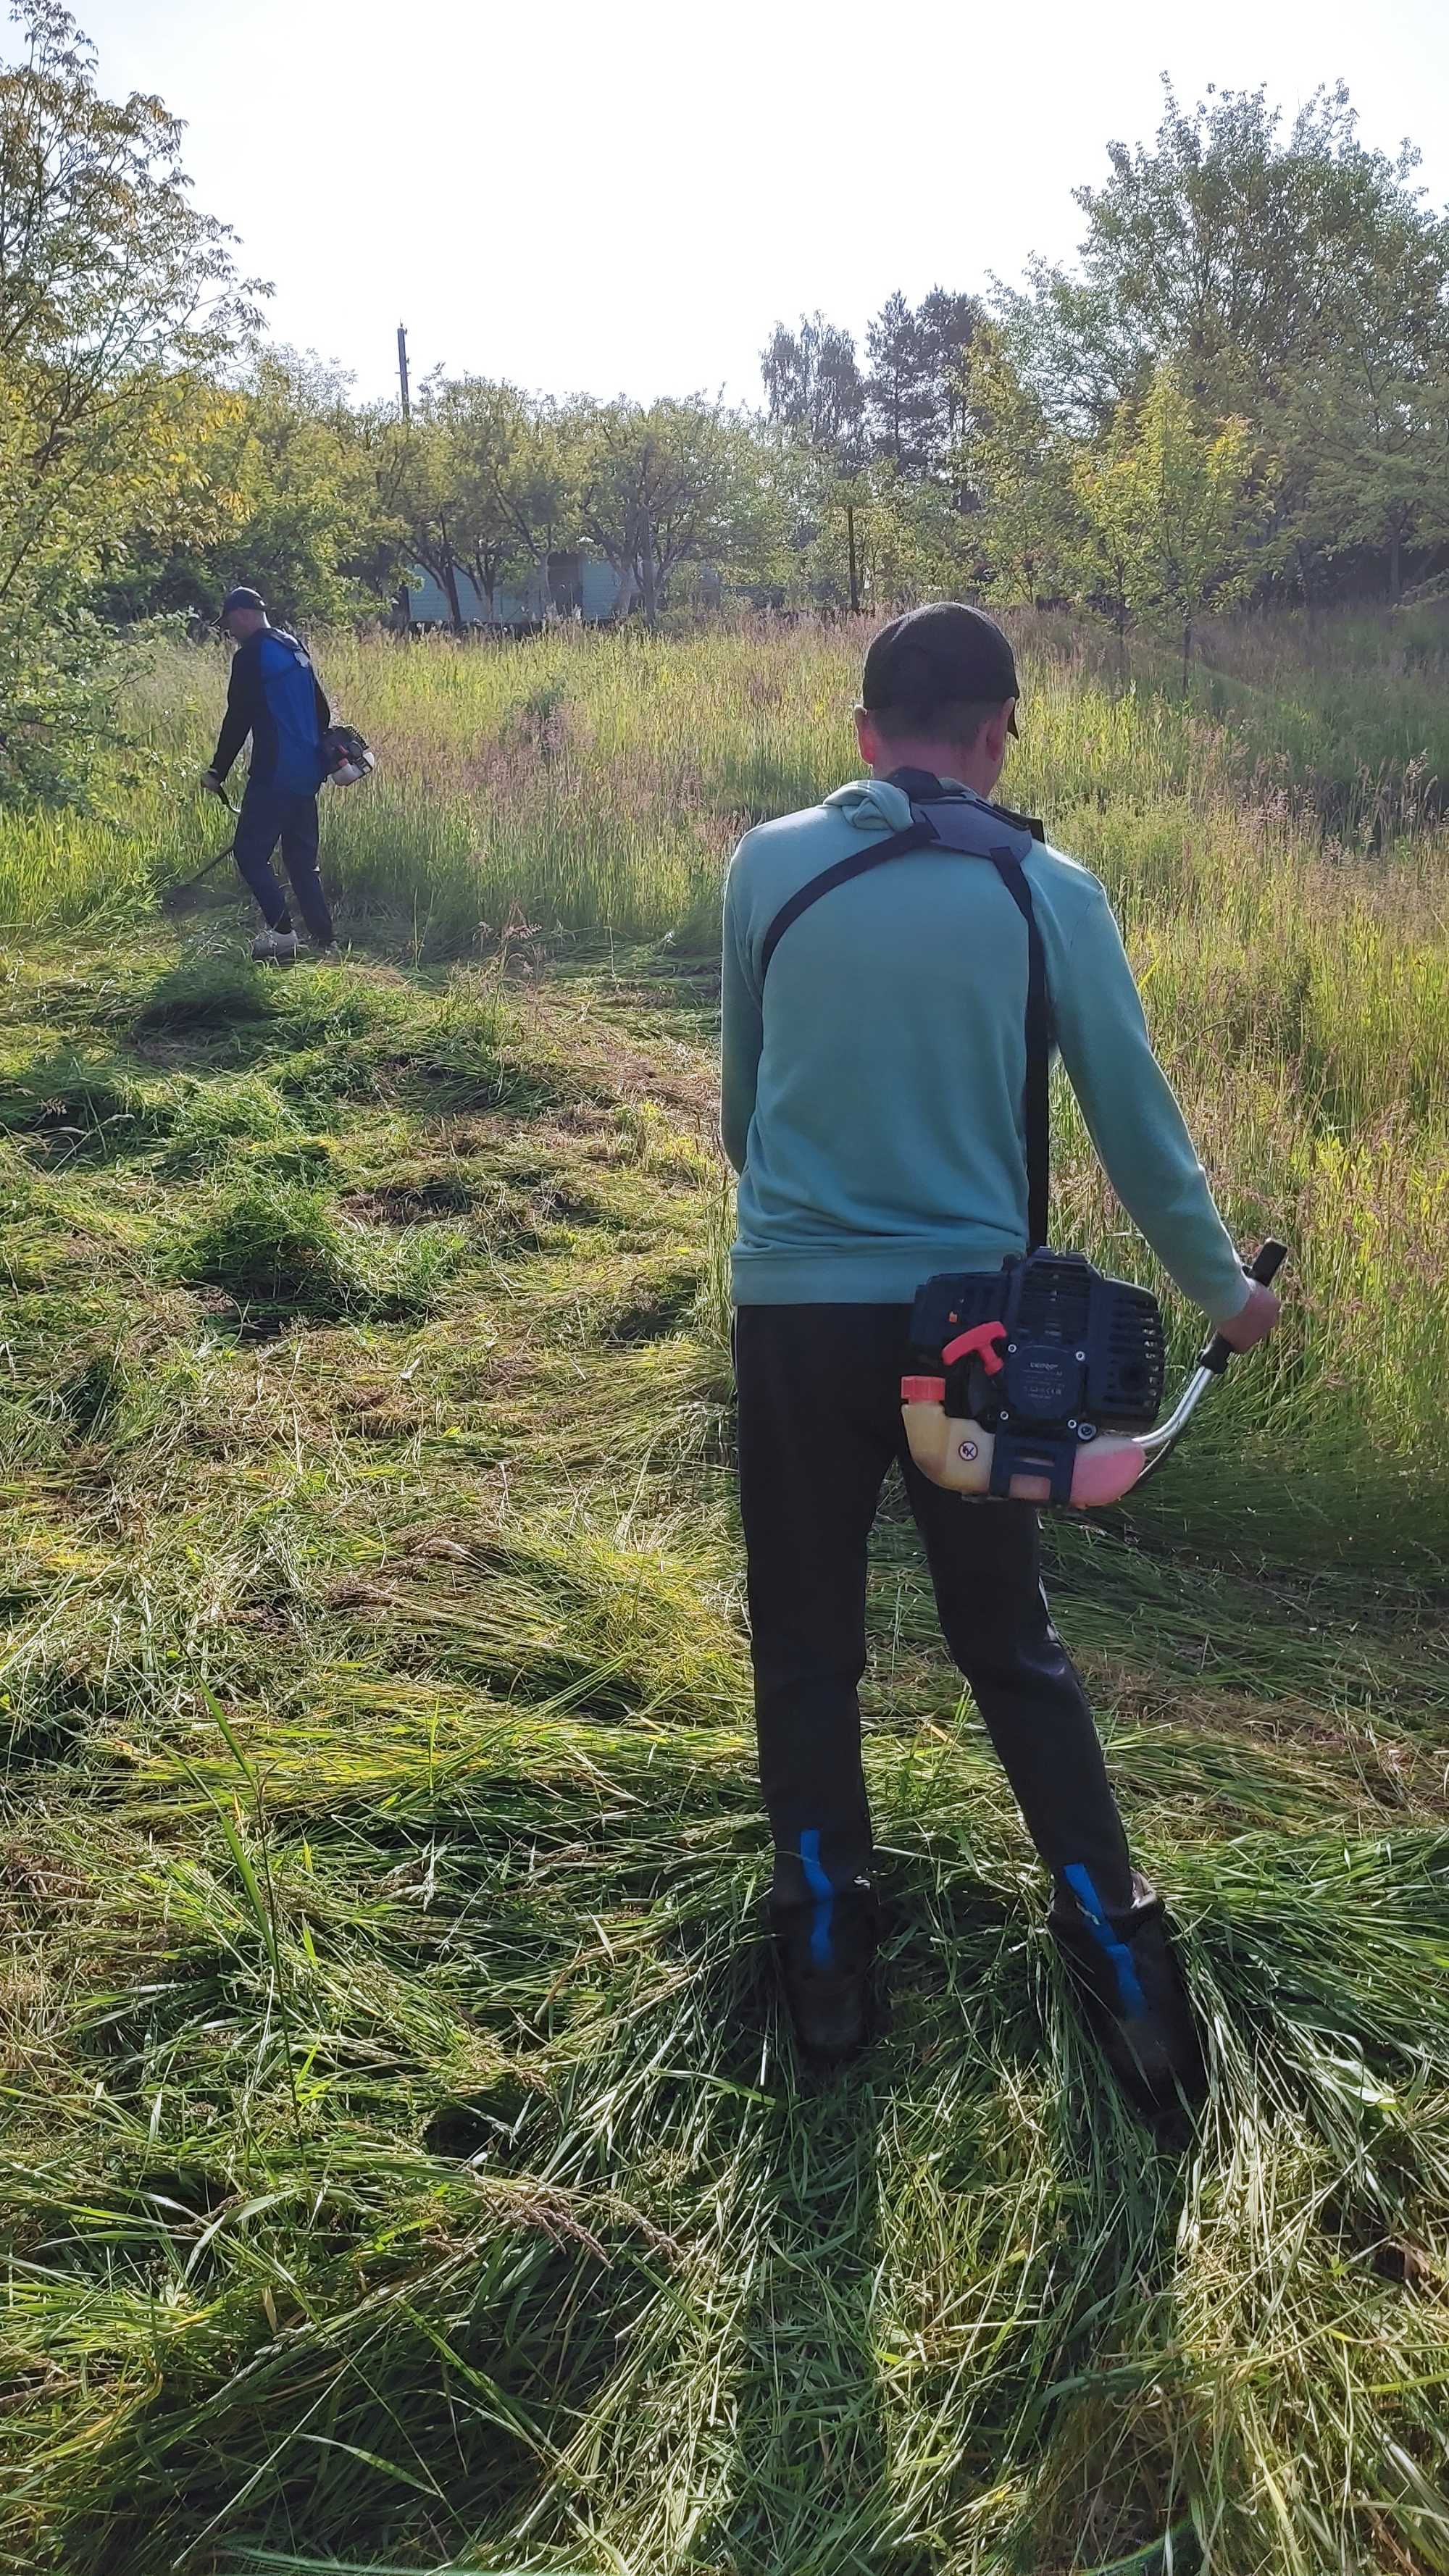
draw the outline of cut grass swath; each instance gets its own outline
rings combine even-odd
[[[186,1772],[212,1806],[268,1957],[282,2035],[283,2052],[294,2123],[301,2128],[286,1972],[277,1933],[276,1897],[272,1881],[266,1809],[260,1779],[249,1764],[217,1698],[204,1682],[199,1682],[198,1695],[209,1710],[233,1760],[249,1789],[263,1874],[259,1880],[234,1816],[201,1775],[188,1762]]]

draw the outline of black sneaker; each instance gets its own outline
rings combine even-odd
[[[873,2033],[872,1974],[878,1943],[878,1908],[869,1880],[857,1877],[846,1889],[803,1903],[773,1901],[771,1910],[780,1975],[798,2047],[803,2057],[819,2068],[842,2064],[863,2050]]]
[[[1206,2098],[1207,2076],[1199,2033],[1183,1974],[1166,1927],[1162,1902],[1144,1880],[1134,1875],[1134,1903],[1126,1911],[1106,1911],[1085,1871],[1072,1872],[1067,1886],[1059,1883],[1049,1925],[1065,1961],[1086,2018],[1125,2097],[1146,2122],[1181,2127]]]

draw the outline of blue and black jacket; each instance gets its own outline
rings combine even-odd
[[[323,782],[322,738],[331,722],[330,707],[305,649],[292,634],[268,625],[239,645],[232,661],[227,707],[211,769],[219,781],[225,780],[249,733],[253,741],[248,786],[289,794],[315,795]]]

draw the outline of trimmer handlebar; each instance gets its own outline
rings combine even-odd
[[[1224,1373],[1235,1352],[1220,1333],[1208,1340],[1171,1414],[1140,1439],[1140,1445],[1146,1455],[1146,1463],[1136,1481],[1139,1486],[1160,1467],[1175,1446],[1205,1390]],[[1270,1237],[1246,1267],[1246,1275],[1258,1285],[1269,1285],[1287,1257],[1287,1247]]]
[[[1287,1258],[1287,1248],[1282,1242],[1269,1238],[1263,1244],[1250,1264],[1246,1265],[1246,1276],[1256,1284],[1269,1285]],[[1235,1353],[1223,1334],[1219,1332],[1210,1338],[1198,1356],[1197,1366],[1216,1375],[1223,1374]]]

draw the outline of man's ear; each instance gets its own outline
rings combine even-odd
[[[988,760],[998,768],[1004,764],[1010,738],[1010,722],[1015,703],[1014,699],[1005,703],[997,713],[987,719],[983,726],[979,740]]]
[[[857,741],[862,758],[868,767],[874,768],[878,761],[881,749],[881,739],[871,714],[861,705],[854,709],[854,718]]]

